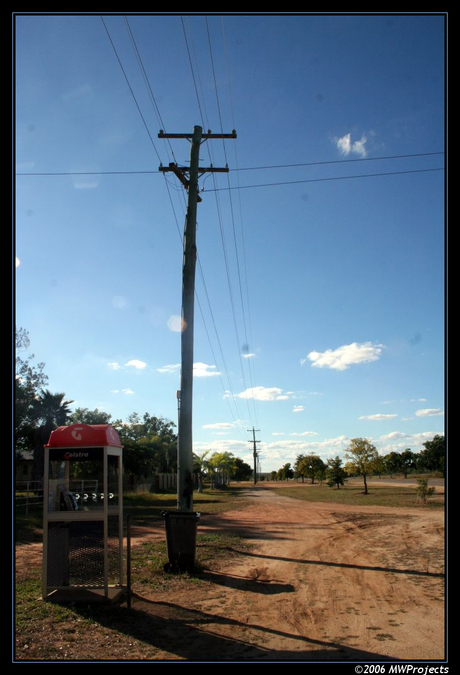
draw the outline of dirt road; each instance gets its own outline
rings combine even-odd
[[[165,620],[159,633],[150,638],[156,648],[162,648],[164,658],[225,661],[268,660],[374,661],[387,660],[444,660],[444,557],[443,512],[424,509],[403,510],[381,507],[346,507],[335,504],[309,503],[285,497],[263,488],[249,489],[250,506],[242,510],[202,519],[200,526],[204,531],[233,531],[243,534],[252,544],[250,551],[205,571],[202,578],[210,584],[194,588],[186,587],[178,597],[172,598],[157,593],[151,598],[136,598],[134,608],[143,615]]]
[[[177,578],[152,592],[147,585],[137,584],[134,570],[132,609],[125,606],[82,611],[81,618],[40,623],[40,635],[21,636],[18,648],[22,658],[40,659],[50,643],[52,658],[75,660],[233,662],[260,661],[356,661],[360,662],[444,660],[444,515],[442,510],[344,506],[339,504],[306,502],[280,495],[277,491],[260,486],[245,488],[247,499],[242,509],[200,517],[199,532],[238,534],[250,544],[219,558],[213,557],[203,572],[191,578]],[[19,545],[17,552],[18,574],[41,565],[41,543]],[[159,519],[149,528],[138,526],[134,546],[165,537],[163,519]],[[78,625],[88,628],[80,637]]]

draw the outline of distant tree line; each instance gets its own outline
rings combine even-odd
[[[172,421],[146,413],[141,416],[134,412],[125,420],[113,419],[109,413],[80,407],[72,411],[71,406],[74,401],[67,399],[64,393],[53,393],[47,388],[48,378],[44,371],[45,363],[33,364],[34,354],[23,356],[31,346],[28,331],[19,328],[16,332],[15,392],[14,425],[15,457],[19,459],[33,454],[33,480],[40,481],[43,476],[43,447],[47,442],[52,431],[58,427],[69,424],[109,424],[117,430],[123,447],[123,459],[124,471],[135,478],[147,477],[159,473],[173,473],[177,471],[177,435]],[[215,485],[224,485],[231,480],[247,480],[252,474],[252,469],[240,459],[229,453],[213,453],[209,450],[201,456],[194,455],[194,469],[200,484],[208,477]]]
[[[365,494],[368,490],[367,478],[372,475],[388,475],[403,474],[406,479],[411,472],[440,472],[445,478],[446,462],[445,436],[435,435],[432,440],[426,441],[423,445],[424,449],[417,453],[413,452],[408,448],[400,452],[393,451],[385,455],[380,454],[375,447],[366,439],[359,438],[351,439],[350,444],[345,452],[345,465],[339,456],[329,459],[325,462],[317,455],[313,453],[306,455],[301,454],[297,456],[294,466],[289,463],[284,464],[278,471],[271,471],[270,480],[280,480],[301,479],[303,483],[307,478],[312,483],[325,480],[329,486],[339,489],[349,476],[359,476],[363,478]]]

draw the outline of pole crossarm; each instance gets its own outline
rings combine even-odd
[[[190,185],[190,168],[188,167],[178,166],[176,163],[172,162],[166,167],[160,164],[159,171],[164,173],[172,171],[184,186],[187,190]],[[228,173],[229,170],[228,166],[224,167],[213,167],[212,165],[209,167],[198,167],[198,178],[200,177],[205,173]],[[197,200],[198,202],[202,201],[201,197],[198,194]]]
[[[221,133],[213,134],[209,129],[208,132],[201,134],[201,143],[209,139],[233,139],[237,138],[237,134],[235,130],[230,133]],[[169,139],[192,139],[193,134],[189,133],[166,133],[161,129],[158,134],[158,138]]]
[[[190,171],[189,167],[179,166],[172,161],[167,167],[160,165],[159,170],[161,172],[173,171],[177,176],[180,173],[188,172]],[[199,167],[199,173],[212,172],[229,172],[228,166],[224,167],[213,167],[212,165],[209,167]]]

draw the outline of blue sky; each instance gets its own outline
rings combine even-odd
[[[191,133],[197,124],[216,133],[237,131],[237,140],[209,140],[201,146],[202,166],[229,166],[229,174],[204,174],[200,181],[202,201],[198,207],[193,448],[198,452],[226,449],[251,463],[251,428],[258,429],[261,470],[270,471],[308,451],[326,458],[342,454],[352,437],[368,437],[382,453],[409,448],[419,452],[423,442],[444,431],[444,273],[445,17],[441,14],[343,15],[33,15],[15,16],[15,324],[28,330],[36,360],[44,362],[50,390],[63,393],[79,407],[104,410],[115,419],[146,412],[177,421],[176,392],[179,388],[182,243],[186,193],[174,174],[158,172],[159,163],[189,164],[189,141],[158,139],[158,132]]]

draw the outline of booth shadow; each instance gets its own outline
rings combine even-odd
[[[172,657],[146,658],[145,661],[172,661],[181,660],[205,662],[231,662],[259,660],[276,661],[393,661],[397,660],[377,653],[353,648],[343,644],[309,638],[255,624],[250,624],[164,601],[156,602],[135,594],[132,609],[122,606],[88,606],[75,608],[82,617],[97,621],[103,626],[119,632]],[[253,636],[255,632],[271,635],[297,641],[300,648],[295,650],[283,649],[273,650],[254,643],[249,636]],[[225,626],[237,632],[237,636],[229,636],[215,631],[225,631]],[[127,650],[126,660],[131,661]]]

